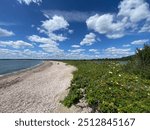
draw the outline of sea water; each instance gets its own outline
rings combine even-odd
[[[30,68],[42,63],[42,60],[0,60],[0,75],[6,74],[19,71]]]

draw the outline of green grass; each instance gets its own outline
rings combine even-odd
[[[84,98],[90,107],[92,108],[93,112],[114,113],[120,113],[118,112],[124,113],[128,112],[134,113],[136,112],[141,113],[146,112],[150,112],[150,80],[142,78],[141,76],[137,74],[129,73],[124,69],[126,65],[122,65],[116,62],[109,62],[103,61],[105,62],[100,63],[93,61],[64,61],[69,64],[75,66],[79,69],[73,73],[74,77],[71,83],[70,90],[69,94],[68,95],[62,102],[65,106],[70,107],[74,104],[78,103],[80,99]]]

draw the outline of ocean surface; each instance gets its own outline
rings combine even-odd
[[[0,75],[6,74],[22,70],[33,67],[37,65],[42,63],[42,60],[0,60]]]

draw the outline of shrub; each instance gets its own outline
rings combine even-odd
[[[66,62],[77,67],[78,69],[74,74],[74,78],[73,78],[68,96],[62,102],[65,106],[69,107],[74,104],[77,104],[81,98],[85,97],[84,98],[88,104],[93,110],[91,111],[95,112],[97,111],[100,112],[133,112],[150,112],[150,80],[142,78],[137,74],[133,73],[129,73],[124,70],[124,65],[122,65],[116,62],[108,62],[110,61],[105,62],[97,61],[98,62],[92,61],[68,61]]]

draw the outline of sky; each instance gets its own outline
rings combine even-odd
[[[1,0],[0,3],[0,59],[46,59],[86,59],[109,58],[116,58],[123,57],[135,54],[137,48],[141,49],[144,44],[150,44],[150,0]]]

